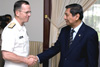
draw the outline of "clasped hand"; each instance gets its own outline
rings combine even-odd
[[[29,64],[27,65],[32,66],[36,64],[38,60],[38,57],[37,56],[29,55],[26,59],[26,64]]]

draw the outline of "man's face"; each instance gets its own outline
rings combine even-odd
[[[29,18],[31,15],[31,10],[30,5],[22,4],[21,10],[19,12],[19,17],[20,21],[24,23],[27,22],[28,22]]]
[[[69,8],[67,9],[66,9],[64,18],[66,22],[67,25],[73,26],[75,24],[76,20],[76,16],[72,16],[72,14],[70,12],[70,8]]]

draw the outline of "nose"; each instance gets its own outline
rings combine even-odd
[[[66,19],[66,15],[64,15],[64,19]]]
[[[31,16],[31,13],[28,13],[28,16]]]

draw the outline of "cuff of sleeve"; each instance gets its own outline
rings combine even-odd
[[[40,61],[40,60],[38,56],[37,55],[38,61],[39,63]]]

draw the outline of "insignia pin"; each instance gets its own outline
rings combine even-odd
[[[82,34],[79,34],[79,38],[81,35]]]
[[[24,36],[20,36],[19,39],[22,39],[23,37]]]

